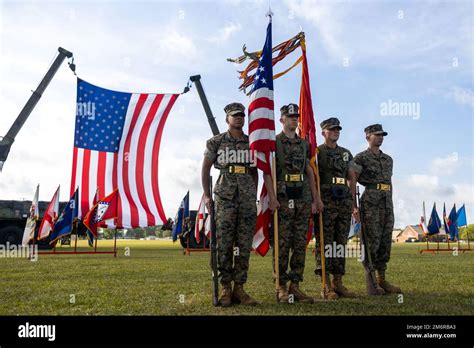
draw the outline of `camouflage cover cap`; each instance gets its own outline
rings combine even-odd
[[[388,133],[384,131],[381,124],[374,124],[366,127],[364,130],[367,135],[372,134],[383,134],[384,136],[388,135]]]
[[[224,107],[224,112],[225,110],[226,115],[232,116],[236,115],[241,114],[245,117],[245,109],[244,105],[240,103],[235,102],[229,104]]]
[[[290,103],[290,104],[282,106],[280,109],[281,113],[281,117],[285,116],[298,115],[299,117],[299,108],[297,104]]]
[[[327,129],[331,129],[338,128],[340,131],[342,128],[340,125],[340,120],[339,122],[338,118],[332,117],[321,122],[320,125],[322,130]]]

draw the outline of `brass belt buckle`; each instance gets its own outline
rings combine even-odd
[[[299,182],[303,181],[302,174],[286,174],[285,177],[285,181],[294,182]]]
[[[234,166],[234,173],[241,174],[245,174],[246,172],[246,167],[244,166]]]
[[[337,177],[333,177],[332,179],[332,183],[335,184],[345,185],[346,184],[346,180],[345,178]]]
[[[391,186],[388,184],[377,184],[377,189],[383,191],[390,191]]]

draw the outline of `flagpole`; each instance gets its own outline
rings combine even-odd
[[[312,115],[314,123],[314,116],[312,110],[311,94],[309,84],[309,76],[306,58],[305,38],[303,33],[300,40],[300,47],[302,51],[302,74],[300,94],[300,109],[304,107],[305,112],[309,112],[308,118]],[[323,216],[322,211],[319,214],[319,233],[320,247],[321,269],[322,293],[322,297],[327,299],[327,294],[326,290],[327,286],[325,257],[324,252]],[[316,190],[321,198],[320,181],[319,171],[316,157],[312,167],[315,176],[316,186]],[[308,136],[307,140],[311,145],[310,136],[311,128],[303,131],[303,122],[301,121],[299,130],[300,130],[302,136]],[[306,90],[308,100],[306,100],[308,109],[307,111],[304,101],[305,95],[304,90]],[[317,147],[315,155],[317,157]],[[315,141],[315,145],[317,145]],[[316,254],[317,250],[315,250]]]
[[[466,229],[468,244],[468,248],[469,252],[471,250],[470,245],[470,238],[468,226],[467,221],[467,217],[466,220]],[[465,204],[463,204],[464,208],[465,210]]]
[[[323,298],[327,298],[326,288],[327,288],[326,270],[324,250],[324,245],[323,222],[323,215],[321,211],[319,214],[319,232],[320,246],[321,268],[322,291]],[[320,181],[319,170],[317,164],[314,172],[316,180],[316,187],[318,194],[321,198]]]
[[[441,225],[439,225],[437,224],[438,220],[435,219],[435,221],[438,233],[437,231],[437,234],[436,239],[437,245],[437,249],[436,250],[438,254],[439,252],[439,238],[440,240],[439,236]],[[434,204],[434,209],[437,216],[438,214],[436,208],[436,201]]]
[[[454,221],[455,231],[457,231],[457,237],[456,237],[458,245],[458,251],[461,250],[459,235],[459,230],[457,224],[457,217],[456,210],[456,206],[454,203],[454,207],[455,219]]]
[[[76,220],[74,223],[75,238],[74,251],[76,254],[77,250],[77,244],[78,234],[78,230],[77,225],[78,221]]]
[[[422,233],[424,232],[424,228],[423,227],[426,226],[426,214],[425,205],[425,201],[423,201],[423,219]],[[427,250],[429,250],[429,235],[427,230],[427,233],[425,237],[426,239],[427,246]]]
[[[356,251],[359,250],[358,241],[359,243],[358,239],[358,236],[355,236],[356,240]]]
[[[36,240],[35,235],[35,231],[33,231],[33,238],[32,249],[33,247],[32,252],[34,256],[35,248],[35,238]]]
[[[114,231],[114,257],[117,257],[117,250],[116,246],[117,242],[117,228],[115,228]]]
[[[279,210],[275,209],[273,215],[274,237],[274,254],[275,276],[275,285],[277,300],[278,302],[278,291],[280,286],[279,271],[279,254],[278,221],[278,211]],[[276,195],[277,193],[276,169],[276,158],[272,152],[272,176],[273,188]]]

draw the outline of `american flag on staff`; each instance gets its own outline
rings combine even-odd
[[[149,94],[127,93],[108,90],[78,79],[77,90],[77,109],[72,169],[71,194],[79,187],[79,218],[83,218],[90,209],[97,189],[100,197],[104,197],[117,189],[119,194],[118,205],[117,227],[132,228],[155,225],[167,222],[161,201],[158,180],[160,142],[165,123],[171,109],[179,94]]]
[[[273,85],[272,53],[271,14],[268,15],[270,19],[268,24],[265,44],[261,55],[250,95],[249,114],[249,135],[250,149],[257,153],[257,167],[267,174],[271,174],[271,165],[270,156],[276,149],[275,133],[274,110]],[[265,187],[263,185],[259,203],[256,229],[253,240],[253,247],[260,255],[264,256],[269,251],[269,225],[271,214],[268,205],[269,199]]]
[[[272,54],[271,16],[269,15],[270,19],[267,29],[266,41],[261,55],[250,95],[249,114],[249,137],[250,149],[257,153],[257,167],[269,175],[271,171],[270,152],[276,150],[274,112],[273,83]]]

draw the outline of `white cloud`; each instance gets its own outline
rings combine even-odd
[[[438,213],[442,214],[442,207],[445,202],[448,210],[455,202],[458,207],[465,203],[468,216],[474,215],[474,183],[470,182],[449,184],[443,185],[441,182],[440,177],[420,174],[414,174],[402,180],[394,179],[394,201],[395,227],[403,227],[409,224],[416,224],[420,222],[420,217],[423,213],[422,206],[424,201],[426,205],[426,214],[428,214],[434,202],[437,204]]]
[[[463,105],[474,106],[474,91],[468,88],[464,88],[457,86],[452,86],[449,91],[445,96],[453,100],[457,103]]]
[[[336,7],[333,3],[325,1],[324,2],[304,1],[288,0],[287,3],[290,10],[293,11],[296,16],[300,16],[316,26],[319,32],[318,36],[332,57],[336,57],[337,60],[342,61],[342,57],[347,56],[347,51],[344,47],[341,37],[344,33],[344,28],[342,24],[344,21],[344,15],[342,11],[337,11]]]
[[[431,169],[430,167],[432,173],[441,173],[444,175],[449,175],[455,173],[459,168],[463,164],[459,157],[458,153],[456,152],[451,154],[443,157],[438,157],[434,158],[431,162]]]
[[[461,156],[458,152],[453,152],[450,154],[433,158],[429,164],[428,168],[429,168],[431,174],[435,175],[439,175],[444,177],[462,172],[472,173],[474,166],[474,158],[465,156]]]
[[[237,23],[231,22],[227,22],[225,26],[219,29],[217,35],[212,36],[206,39],[208,42],[215,43],[223,43],[229,40],[232,35],[242,30],[241,24],[238,21]]]
[[[155,57],[153,61],[155,64],[160,65],[164,64],[168,66],[172,66],[176,67],[185,66],[189,67],[192,64],[196,64],[197,60],[202,58],[202,54],[192,38],[174,28],[167,28],[165,31],[155,35],[153,42],[154,44],[151,54]]]
[[[286,0],[287,7],[298,17],[305,19],[317,29],[318,33],[315,35],[322,44],[332,63],[341,65],[344,58],[349,58],[352,65],[389,65],[394,68],[419,71],[446,71],[454,69],[453,58],[459,63],[455,69],[466,74],[472,74],[472,44],[473,37],[471,25],[472,21],[472,4],[468,2],[447,3],[443,2],[415,2],[411,3],[401,2],[390,5],[369,1],[342,1]]]
[[[408,182],[411,186],[423,188],[423,189],[431,191],[437,188],[439,184],[439,177],[437,176],[433,176],[422,174],[414,174],[409,176]]]

